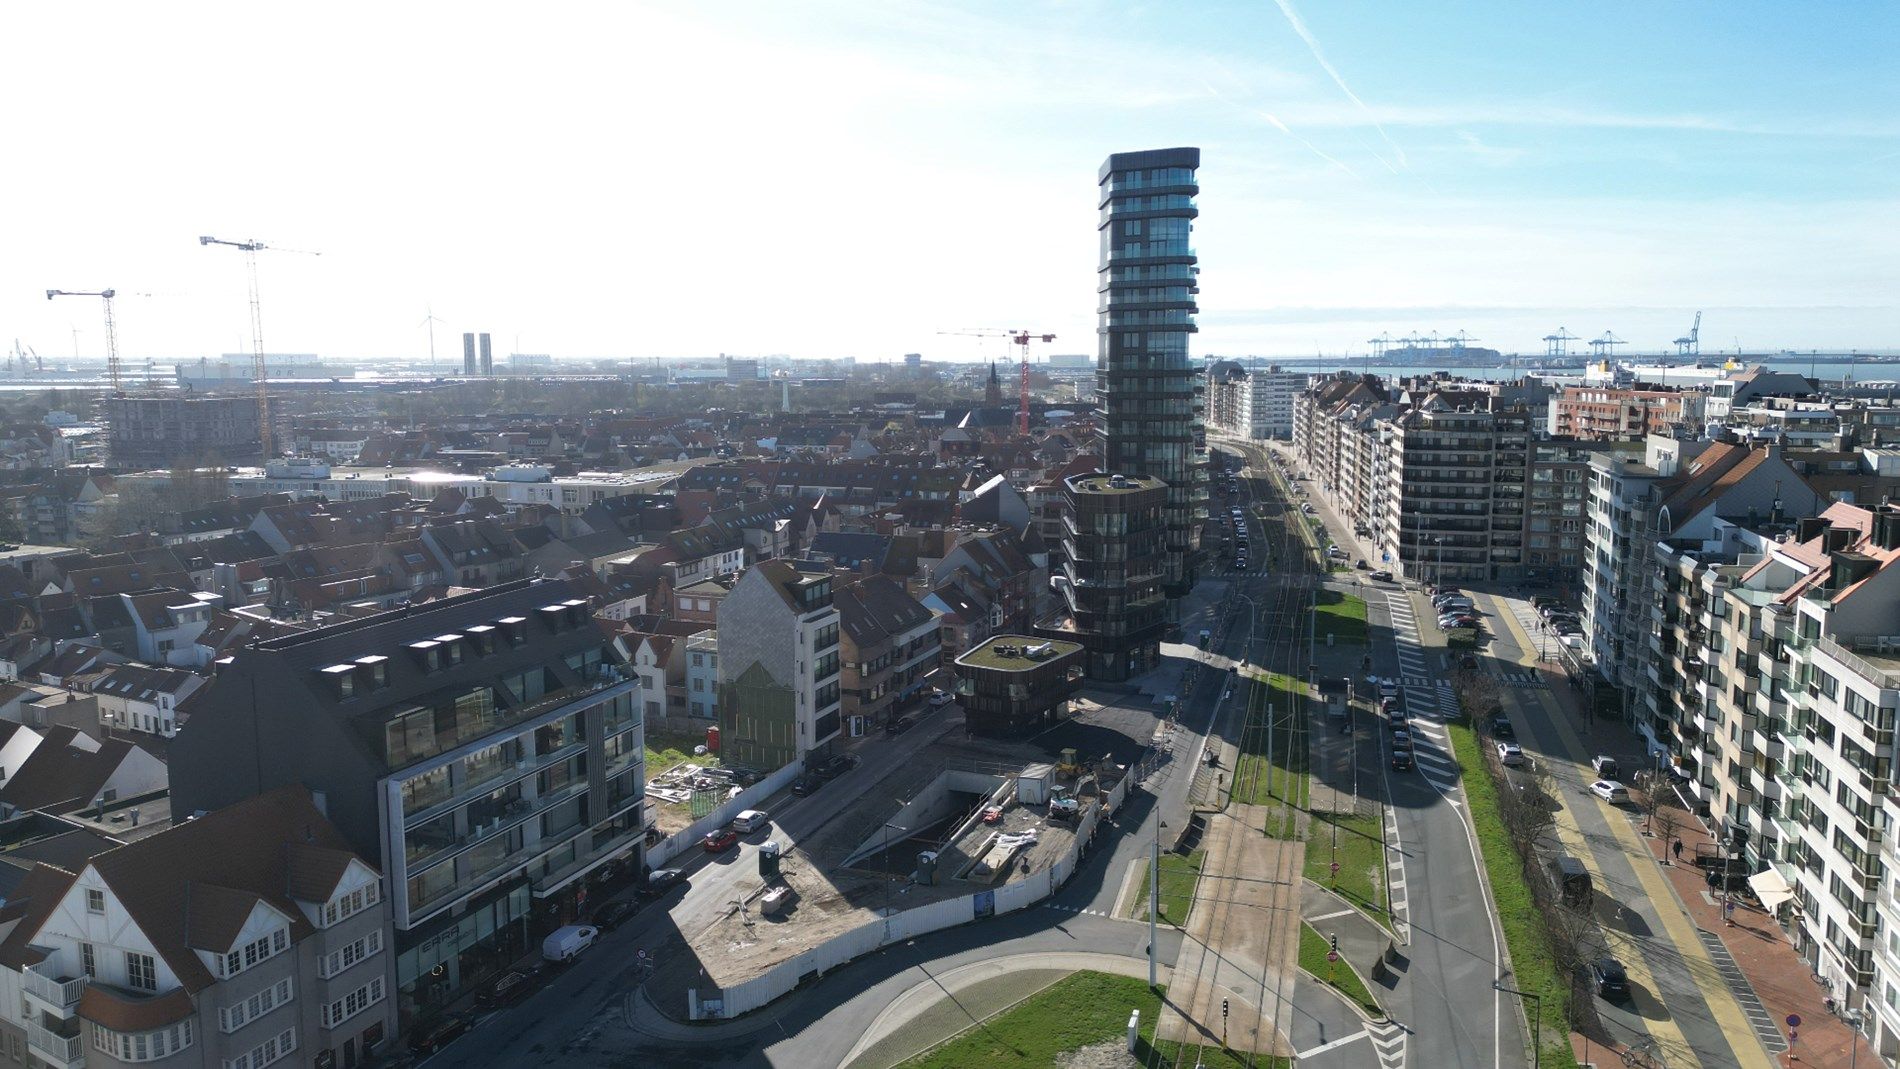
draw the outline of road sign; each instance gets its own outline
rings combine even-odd
[[[1330,950],[1327,955],[1327,959],[1329,963],[1336,963],[1339,959],[1339,954],[1337,950]]]
[[[1798,1028],[1802,1023],[1802,1019],[1798,1013],[1789,1013],[1786,1018],[1786,1024],[1791,1029]]]
[[[1330,866],[1331,873],[1335,875],[1340,871],[1340,863],[1336,861],[1333,861]]]

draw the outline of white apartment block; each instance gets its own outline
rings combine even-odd
[[[730,764],[770,771],[815,752],[828,752],[831,741],[842,736],[840,615],[833,603],[832,578],[828,572],[802,571],[786,560],[763,561],[743,574],[720,605],[717,637],[718,713],[722,757]]]

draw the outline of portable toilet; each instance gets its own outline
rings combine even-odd
[[[919,853],[917,859],[917,884],[924,886],[931,886],[935,884],[935,879],[938,856],[936,852],[925,851]]]
[[[769,880],[779,877],[780,861],[780,848],[778,843],[774,841],[766,841],[761,847],[758,854],[759,862],[759,873],[762,878]]]

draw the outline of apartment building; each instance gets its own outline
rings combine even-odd
[[[147,1064],[254,1069],[272,1065],[358,1066],[390,1046],[396,1034],[393,956],[386,948],[391,914],[381,875],[326,818],[308,790],[295,785],[280,787],[126,845],[81,859],[69,869],[40,863],[7,893],[8,934],[0,944],[0,1045],[15,1061],[59,1069]]]
[[[1078,642],[1085,648],[1085,667],[1090,678],[1107,681],[1124,680],[1146,671],[1157,662],[1160,637],[1166,625],[1163,587],[1166,487],[1158,478],[1097,473],[1065,478],[1066,512],[1062,570],[1052,579],[1062,598],[1062,611],[1035,629],[1043,637]]]
[[[1730,838],[1758,870],[1751,881],[1766,904],[1775,905],[1797,949],[1845,1007],[1873,1009],[1871,1032],[1883,1051],[1900,1051],[1900,952],[1890,935],[1900,910],[1890,869],[1896,802],[1893,795],[1894,728],[1900,713],[1900,566],[1900,511],[1836,504],[1816,518],[1802,519],[1789,539],[1768,543],[1722,591],[1731,619],[1724,638],[1732,652],[1719,676],[1729,683],[1718,703],[1725,729],[1717,737],[1716,811]]]
[[[1034,640],[1018,635],[998,635],[955,659],[956,689],[972,733],[994,737],[1022,737],[1058,724],[1067,712],[1068,699],[1081,688],[1084,677],[1084,649],[1078,642],[1055,640]]]
[[[1385,516],[1373,532],[1382,553],[1408,575],[1434,582],[1518,578],[1524,575],[1525,500],[1530,468],[1531,419],[1521,408],[1492,409],[1433,393],[1395,420],[1389,449],[1391,473],[1403,491],[1389,496]]]
[[[1249,368],[1232,361],[1221,361],[1210,366],[1208,373],[1207,413],[1209,425],[1225,433],[1254,440],[1293,438],[1296,404],[1311,378],[1307,373],[1286,371],[1277,365]]]
[[[193,718],[170,744],[174,812],[209,811],[291,783],[309,786],[352,848],[388,876],[399,1011],[406,1027],[486,980],[585,902],[584,877],[620,859],[638,871],[643,833],[643,714],[635,688],[571,584],[545,579],[521,581],[242,647],[196,703]]]
[[[1648,692],[1664,674],[1661,666],[1652,667],[1650,633],[1654,629],[1659,545],[1665,542],[1698,543],[1708,540],[1724,518],[1749,528],[1786,517],[1816,514],[1826,503],[1774,447],[1752,449],[1734,442],[1686,441],[1654,435],[1646,441],[1642,461],[1622,452],[1597,454],[1591,458],[1587,542],[1589,550],[1583,566],[1583,628],[1598,675],[1622,692],[1624,713],[1655,753],[1671,756],[1680,750],[1673,717],[1665,716]]]
[[[1547,583],[1567,592],[1581,589],[1591,457],[1608,449],[1601,444],[1559,439],[1534,439],[1531,444],[1531,461],[1525,534],[1525,577],[1533,581]]]
[[[1700,425],[1704,419],[1706,392],[1658,388],[1619,388],[1595,385],[1562,387],[1549,401],[1548,424],[1552,435],[1599,441],[1639,440],[1651,434],[1667,433],[1679,425]]]
[[[838,587],[833,594],[841,625],[842,671],[842,707],[847,733],[855,738],[877,728],[886,728],[903,713],[918,706],[925,696],[925,677],[938,667],[941,655],[940,630],[936,615],[890,577],[875,575]]]
[[[772,771],[814,753],[827,754],[842,735],[840,622],[830,573],[815,566],[800,566],[789,560],[760,562],[740,576],[720,605],[717,638],[718,703],[721,755],[728,764]]]

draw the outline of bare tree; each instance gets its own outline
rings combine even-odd
[[[1462,709],[1467,716],[1483,719],[1497,715],[1502,709],[1502,691],[1494,678],[1479,672],[1462,672],[1454,680],[1454,690],[1458,697]]]
[[[1668,860],[1670,846],[1674,841],[1681,824],[1680,812],[1674,806],[1658,805],[1654,813],[1654,824],[1664,843],[1664,859]]]

